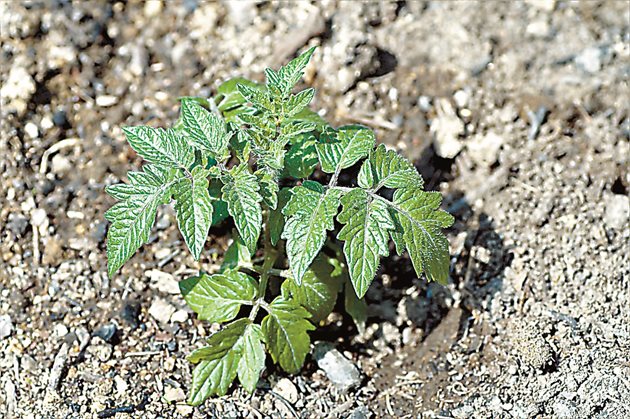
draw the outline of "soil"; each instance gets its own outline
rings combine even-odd
[[[388,1],[254,2],[1,0],[0,7],[1,50],[0,219],[0,416],[22,418],[163,417],[440,418],[630,418],[630,239],[629,218],[630,92],[628,87],[630,2],[531,0],[522,2]],[[218,327],[197,321],[177,292],[177,281],[199,270],[216,268],[226,247],[229,226],[213,229],[201,262],[194,261],[184,249],[171,208],[162,209],[150,241],[113,278],[106,275],[104,211],[114,203],[103,187],[124,180],[127,171],[141,167],[141,160],[126,144],[120,126],[139,124],[167,126],[177,119],[179,96],[210,96],[222,80],[238,75],[260,80],[265,67],[277,67],[308,46],[319,46],[304,82],[319,91],[312,106],[334,124],[361,123],[376,129],[378,140],[405,153],[423,174],[428,188],[444,193],[444,205],[458,220],[447,232],[452,254],[449,284],[444,287],[416,277],[406,256],[386,259],[367,296],[370,316],[366,332],[359,334],[346,317],[337,314],[314,339],[331,342],[364,373],[361,385],[345,393],[338,391],[310,356],[302,373],[291,377],[269,364],[253,397],[234,385],[229,394],[193,409],[182,402],[192,375],[185,356]]]

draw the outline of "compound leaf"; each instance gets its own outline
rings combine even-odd
[[[319,252],[326,238],[326,231],[334,229],[334,217],[337,213],[340,193],[339,189],[330,189],[325,191],[322,185],[314,181],[305,181],[302,186],[296,186],[293,190],[293,194],[283,210],[283,214],[288,218],[285,223],[284,230],[281,237],[287,240],[286,247],[290,267],[296,282],[300,285],[303,276],[313,260]]]
[[[290,62],[285,66],[280,68],[277,72],[271,69],[266,69],[265,71],[267,78],[267,85],[272,93],[278,93],[280,97],[284,98],[288,96],[293,88],[303,75],[303,71],[308,63],[316,47],[312,47]]]
[[[307,107],[312,100],[315,93],[315,89],[309,88],[291,96],[284,107],[284,114],[285,118],[292,118],[300,112]]]
[[[174,187],[173,192],[175,200],[175,207],[178,224],[181,232],[188,247],[194,258],[198,260],[207,238],[212,221],[213,210],[212,201],[209,191],[208,171],[199,166],[192,169],[190,178],[186,177],[181,179],[179,183]]]
[[[448,241],[440,230],[451,226],[454,220],[452,216],[446,212],[438,210],[442,198],[439,192],[427,192],[413,188],[397,189],[394,194],[393,206],[396,223],[400,225],[403,231],[402,238],[404,244],[410,255],[415,270],[418,276],[424,270],[427,278],[444,284],[448,278],[450,262]]]
[[[262,209],[260,204],[262,197],[259,192],[260,186],[256,176],[250,173],[246,164],[242,164],[230,170],[230,177],[228,182],[223,186],[222,191],[223,198],[228,206],[228,211],[234,220],[235,224],[240,235],[252,254],[255,252],[258,239],[260,234],[262,219]]]
[[[288,188],[282,188],[278,193],[278,200],[277,209],[270,211],[268,222],[268,227],[270,235],[270,241],[274,247],[280,239],[285,223],[284,215],[282,214],[282,210],[289,200],[292,194],[292,189]]]
[[[188,169],[194,162],[195,158],[194,153],[194,149],[190,147],[181,133],[173,129],[168,129],[154,128],[146,126],[139,126],[129,127],[122,128],[131,147],[145,160],[151,163],[168,167]]]
[[[382,201],[372,198],[364,189],[355,189],[341,197],[342,209],[337,218],[344,226],[338,233],[338,239],[345,241],[343,251],[348,265],[349,275],[358,297],[362,298],[373,280],[379,264],[380,256],[387,256],[389,252],[388,244],[389,236],[389,231],[395,228],[386,204]]]
[[[360,170],[358,180],[360,186],[364,188],[374,188],[375,191],[382,187],[391,188],[421,188],[423,185],[423,180],[421,176],[410,162],[393,150],[387,150],[385,145],[381,144],[371,153],[369,159],[365,160]]]
[[[284,281],[281,288],[283,297],[287,299],[291,299],[298,303],[311,313],[312,317],[312,321],[316,324],[325,319],[333,310],[340,287],[340,280],[333,275],[334,267],[327,263],[324,257],[320,255],[313,262],[309,270],[305,274],[300,285],[297,284],[293,278],[289,278]]]
[[[239,380],[243,386],[249,393],[253,393],[259,380],[261,373],[265,366],[265,359],[266,357],[262,341],[263,337],[261,327],[256,324],[248,324],[239,342],[242,346],[242,355],[238,365],[237,371]]]
[[[350,125],[338,129],[335,136],[326,136],[323,142],[317,143],[316,148],[322,169],[325,173],[334,173],[351,166],[361,159],[367,156],[374,147],[375,143],[375,139],[373,131],[366,127],[355,125]]]
[[[192,384],[189,396],[188,403],[195,406],[199,405],[209,397],[213,395],[221,396],[226,394],[229,387],[238,374],[238,367],[242,359],[243,348],[242,339],[247,327],[252,323],[247,319],[240,319],[228,325],[223,329],[215,333],[206,340],[208,345],[192,352],[188,357],[189,362],[197,364],[192,375]]]
[[[297,303],[279,296],[269,306],[269,314],[262,320],[262,331],[264,335],[268,350],[274,361],[279,364],[287,373],[295,373],[299,372],[310,349],[310,339],[307,332],[316,328],[307,320],[311,314]]]
[[[171,197],[173,186],[178,182],[179,174],[177,170],[159,166],[148,165],[144,167],[144,172],[130,172],[128,175],[130,183],[110,186],[105,190],[115,198],[121,200],[105,213],[105,218],[112,223],[109,228],[107,238],[108,274],[112,276],[135,252],[141,245],[147,242],[159,205],[168,203]]]
[[[318,163],[318,159],[315,146],[316,142],[316,138],[312,135],[301,135],[294,140],[288,150],[285,157],[285,171],[290,176],[299,179],[307,178],[313,173]]]
[[[251,305],[257,293],[257,284],[255,280],[246,274],[236,271],[228,270],[221,274],[209,275],[203,273],[199,276],[189,278],[178,283],[180,290],[185,300],[192,310],[196,312],[201,320],[206,320],[212,322],[224,322],[235,318],[243,304]]]
[[[210,152],[218,160],[224,160],[227,154],[227,147],[229,139],[225,122],[219,117],[211,113],[194,100],[184,99],[182,101],[181,113],[184,124],[184,131],[188,134],[190,143],[197,148]]]

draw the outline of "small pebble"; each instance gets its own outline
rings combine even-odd
[[[149,314],[155,319],[159,322],[164,324],[168,323],[172,315],[177,309],[164,300],[160,298],[155,298],[152,304],[149,309]]]
[[[102,95],[96,97],[96,105],[100,107],[109,107],[114,105],[118,102],[118,98],[116,96],[108,95]]]
[[[39,135],[39,131],[37,125],[31,122],[30,122],[25,125],[24,129],[26,134],[32,139],[36,139]]]
[[[167,402],[171,403],[173,402],[182,401],[186,399],[186,395],[183,389],[176,387],[166,386],[164,392],[164,398]]]
[[[273,390],[289,402],[289,403],[294,404],[296,403],[299,397],[298,391],[297,389],[290,379],[286,378],[282,378],[273,386]]]
[[[12,321],[9,315],[1,315],[0,318],[0,339],[3,339],[10,336],[13,330],[13,326]]]
[[[189,316],[187,311],[183,310],[178,310],[173,313],[171,317],[171,321],[177,323],[185,323],[188,319]]]
[[[325,373],[332,383],[343,392],[360,384],[361,380],[361,374],[355,365],[345,357],[329,343],[317,343],[314,349],[314,357],[318,365]]]
[[[102,338],[106,342],[111,343],[116,340],[116,335],[118,330],[115,323],[110,323],[100,327],[95,331],[93,335]]]

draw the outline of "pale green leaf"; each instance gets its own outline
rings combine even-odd
[[[308,88],[296,94],[290,96],[289,100],[283,105],[285,118],[292,118],[300,112],[307,107],[314,97],[315,91],[313,88]]]
[[[175,168],[179,168],[188,169],[194,162],[195,157],[193,148],[189,146],[186,140],[181,133],[172,129],[168,129],[154,128],[146,126],[122,127],[130,146],[144,159],[149,162],[159,165]]]
[[[305,274],[299,286],[293,278],[289,278],[284,281],[281,288],[283,297],[287,299],[291,299],[301,305],[311,313],[312,317],[312,321],[316,324],[325,319],[333,310],[339,290],[341,282],[339,278],[333,275],[334,268],[331,264],[327,263],[326,258],[320,255],[313,262],[310,269]]]
[[[344,306],[346,311],[352,318],[360,334],[365,331],[367,316],[367,304],[364,299],[359,299],[349,278],[345,281],[344,292]]]
[[[271,92],[277,94],[281,97],[287,97],[293,88],[301,78],[303,76],[303,72],[311,57],[316,47],[312,47],[290,62],[285,66],[280,68],[277,72],[270,69],[265,70],[267,78],[267,85]]]
[[[174,187],[173,191],[175,202],[175,207],[178,224],[180,230],[188,247],[194,258],[198,260],[207,238],[212,221],[213,210],[211,197],[209,191],[208,171],[197,165],[192,171],[190,178],[186,177],[181,179],[179,183]]]
[[[330,138],[326,137],[323,142],[318,143],[316,147],[322,169],[325,173],[333,173],[349,167],[368,155],[375,145],[375,139],[373,131],[366,127],[354,125],[339,128],[336,133],[336,137]]]
[[[285,157],[285,170],[289,176],[299,179],[303,179],[309,177],[314,171],[318,163],[318,159],[316,149],[315,150],[316,138],[312,135],[301,135],[294,140],[288,150]]]
[[[233,219],[241,237],[248,247],[251,253],[255,252],[261,229],[262,219],[262,209],[260,204],[262,197],[259,192],[260,188],[257,177],[249,172],[247,165],[243,164],[230,170],[230,177],[228,182],[223,186],[222,191],[223,200],[227,203],[229,212]]]
[[[226,251],[223,258],[223,262],[221,266],[221,271],[225,271],[227,269],[236,269],[240,265],[246,265],[251,263],[251,255],[249,250],[238,234],[233,230],[233,240]]]
[[[358,179],[360,187],[377,190],[382,187],[391,188],[421,188],[423,185],[423,180],[421,176],[410,162],[393,150],[387,150],[385,145],[381,144],[371,153],[369,159],[365,160],[361,168]]]
[[[209,275],[204,273],[199,276],[189,278],[179,282],[179,287],[184,298],[191,309],[198,314],[200,319],[212,322],[224,322],[235,318],[243,304],[251,305],[257,293],[257,284],[255,280],[247,275],[237,271],[228,270],[221,274]]]
[[[274,112],[274,107],[267,92],[261,89],[244,84],[237,84],[237,89],[245,99],[249,102],[258,110],[262,112],[269,111]]]
[[[130,172],[128,176],[130,183],[110,186],[105,190],[115,198],[121,200],[105,213],[105,218],[111,222],[108,232],[107,241],[108,273],[112,276],[135,252],[143,244],[148,242],[149,236],[159,205],[168,203],[171,197],[173,186],[178,182],[179,174],[178,170],[157,166],[146,165],[143,172]]]
[[[258,177],[258,181],[260,185],[260,193],[263,199],[263,202],[272,210],[276,209],[278,199],[277,194],[279,189],[278,180],[278,176],[273,169],[267,170],[261,169],[263,170],[257,170],[254,174]]]
[[[220,111],[225,114],[228,111],[232,111],[237,108],[243,108],[246,100],[239,91],[237,85],[245,85],[252,88],[264,89],[264,86],[243,78],[237,77],[238,78],[233,78],[224,82],[218,87],[216,96],[217,106]]]
[[[428,279],[442,283],[446,283],[449,273],[449,244],[441,229],[451,226],[454,218],[448,213],[438,210],[442,198],[438,192],[426,192],[418,189],[406,188],[397,190],[394,194],[393,207],[397,221],[402,227],[404,244],[410,255],[416,273],[420,275],[423,270]]]
[[[242,339],[247,327],[252,323],[247,319],[239,319],[214,334],[207,339],[208,346],[196,350],[188,356],[189,362],[197,364],[192,375],[192,383],[188,399],[188,403],[195,406],[199,405],[209,397],[214,395],[221,396],[226,394],[230,386],[237,375],[239,364],[242,360],[243,347]]]
[[[288,300],[278,296],[269,306],[269,314],[262,320],[262,331],[264,335],[268,350],[274,361],[279,364],[287,373],[295,373],[299,372],[310,349],[310,339],[307,332],[316,328],[306,319],[310,318],[310,313],[294,301]]]
[[[372,198],[364,189],[355,189],[341,197],[342,209],[337,218],[344,226],[339,232],[337,237],[345,242],[343,249],[348,265],[349,275],[358,297],[363,298],[373,280],[379,265],[380,256],[387,256],[389,252],[388,244],[389,236],[389,231],[395,228],[386,204],[382,201]]]
[[[268,228],[270,235],[270,240],[273,246],[275,247],[280,238],[285,224],[285,219],[282,210],[292,195],[292,189],[288,188],[282,188],[278,194],[278,204],[276,209],[270,212],[268,220]]]
[[[262,341],[263,339],[261,327],[255,324],[249,324],[246,328],[239,342],[242,345],[241,356],[237,369],[239,380],[243,386],[249,393],[253,393],[259,380],[261,373],[265,366],[265,359],[266,357]]]
[[[227,154],[227,147],[229,139],[225,122],[219,117],[210,112],[193,100],[182,99],[181,116],[184,122],[184,130],[188,135],[188,139],[193,146],[209,152],[219,160],[224,160]]]
[[[334,229],[334,217],[337,213],[340,193],[336,188],[325,191],[322,185],[314,181],[305,181],[302,186],[298,186],[293,189],[293,195],[283,210],[283,214],[288,217],[281,237],[287,240],[286,249],[291,270],[297,283],[300,284],[303,276],[313,260],[319,252],[326,238],[326,231]]]

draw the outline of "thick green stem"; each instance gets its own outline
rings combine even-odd
[[[249,319],[253,321],[258,313],[258,310],[262,305],[264,309],[267,305],[264,299],[268,283],[269,276],[280,270],[272,269],[278,257],[278,253],[274,246],[271,243],[268,226],[269,216],[268,210],[265,214],[265,221],[263,225],[264,230],[263,233],[263,243],[264,261],[261,269],[258,291],[258,300],[255,302],[251,312],[250,311]],[[252,269],[257,271],[258,267],[252,266]]]

